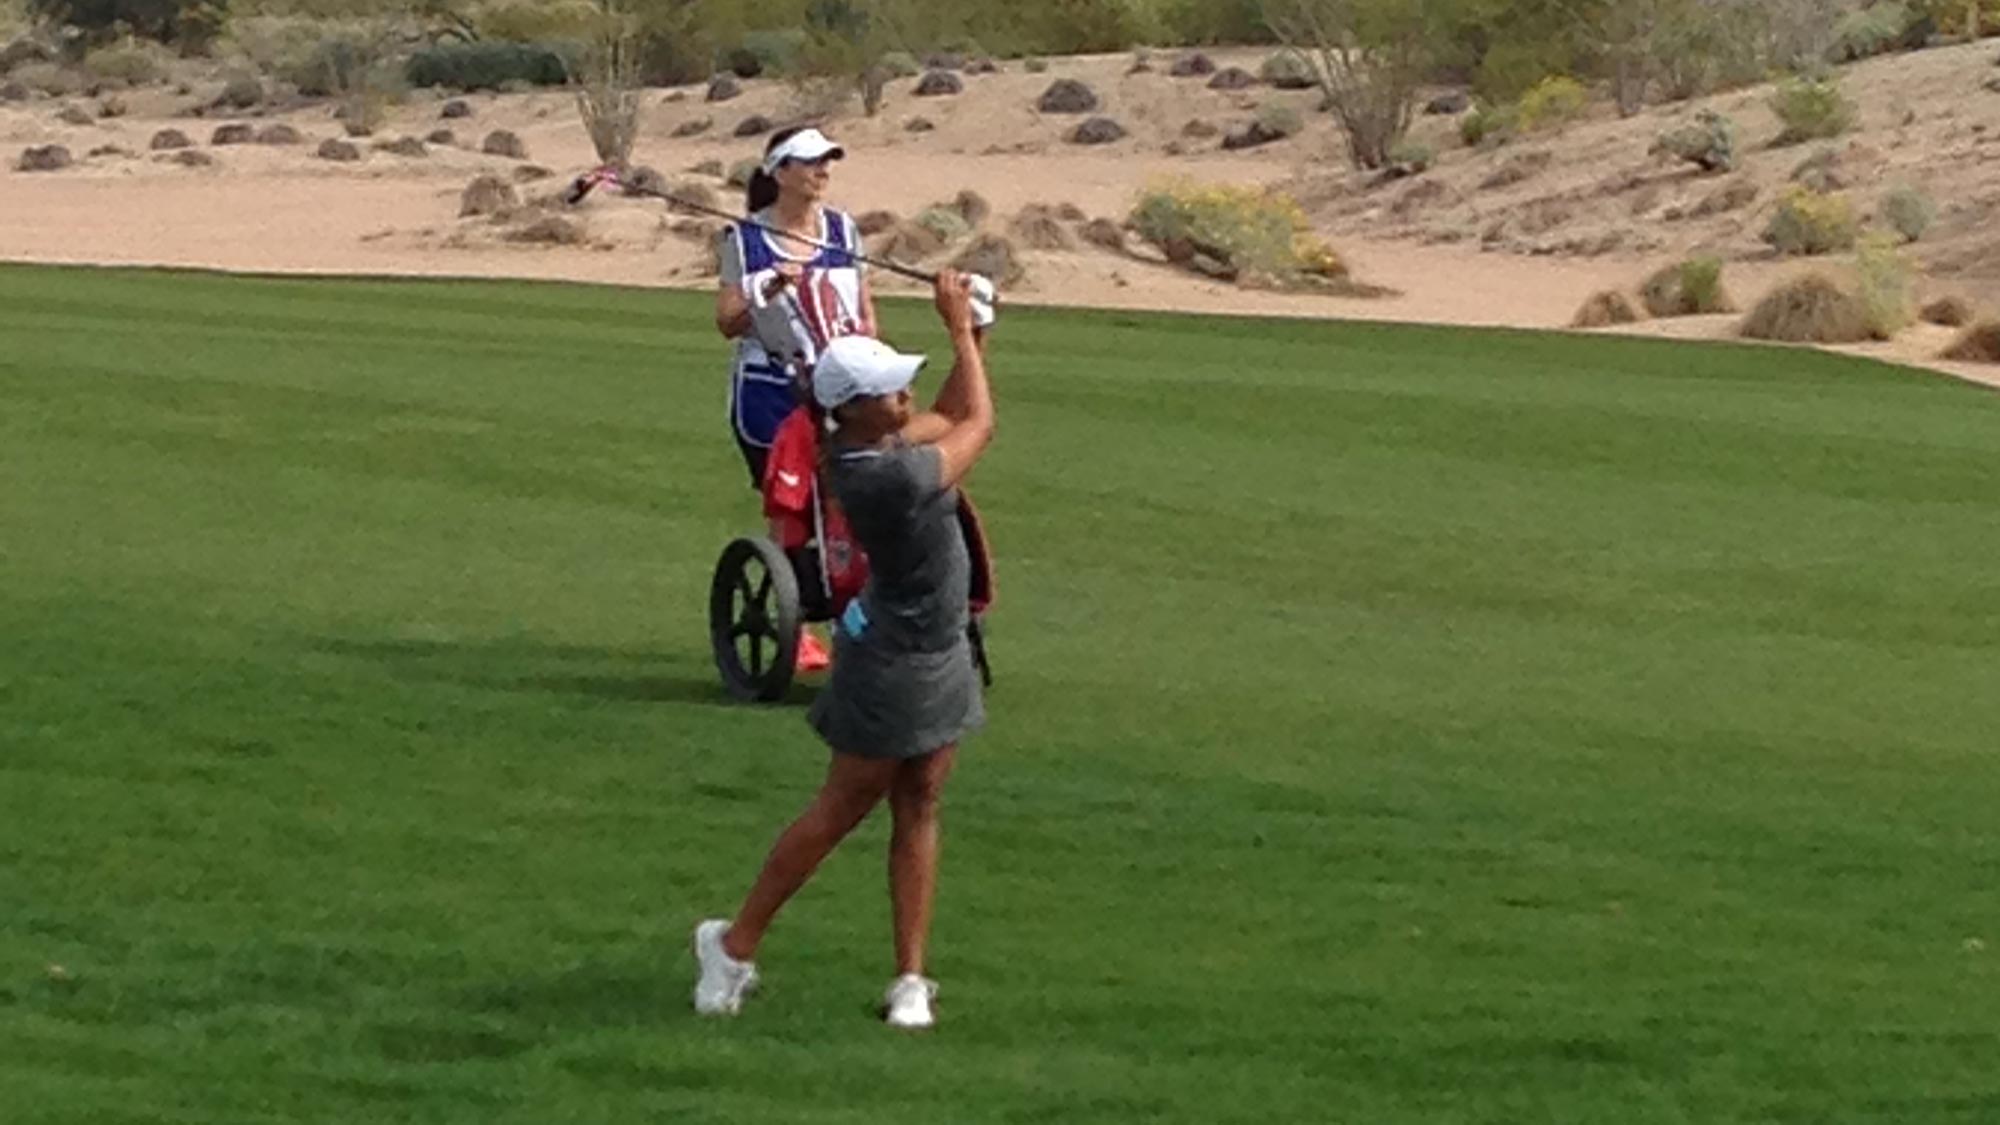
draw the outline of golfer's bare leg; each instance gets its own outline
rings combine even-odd
[[[947,747],[923,758],[902,762],[890,790],[893,825],[890,845],[889,868],[898,974],[923,974],[940,851],[939,815],[941,791],[955,761],[955,747]]]
[[[779,837],[721,944],[726,954],[739,960],[752,960],[769,924],[786,901],[804,885],[827,855],[868,815],[889,788],[901,763],[890,759],[869,759],[854,755],[835,753],[826,779],[812,803]]]

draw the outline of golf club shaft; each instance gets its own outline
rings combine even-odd
[[[817,240],[790,234],[751,218],[734,216],[728,212],[676,197],[666,192],[627,184],[621,180],[613,180],[626,194],[654,198],[676,207],[699,214],[741,224],[773,235],[790,238],[821,250],[839,251],[839,248]],[[853,253],[855,259],[871,266],[927,284],[934,283],[937,275],[896,263]]]

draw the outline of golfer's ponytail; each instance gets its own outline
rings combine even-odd
[[[770,207],[779,200],[780,188],[774,176],[760,167],[752,175],[747,186],[745,206],[746,213],[753,215]],[[768,141],[765,150],[766,156],[791,137],[802,131],[804,126],[782,129],[773,134]]]
[[[746,193],[745,210],[746,214],[755,215],[776,203],[780,194],[779,185],[773,176],[759,168],[751,176]]]

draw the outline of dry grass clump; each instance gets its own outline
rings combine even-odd
[[[1583,305],[1572,321],[1572,327],[1582,329],[1597,328],[1635,323],[1642,319],[1638,311],[1624,294],[1616,291],[1605,291],[1592,295]]]
[[[1964,327],[1972,323],[1976,314],[1971,304],[1961,298],[1948,296],[1931,301],[1920,310],[1920,317],[1924,323],[1947,327]]]
[[[1940,358],[1970,362],[2000,364],[2000,321],[1985,321],[1969,328]]]
[[[1798,277],[1775,288],[1758,303],[1739,328],[1739,334],[1745,338],[1780,342],[1830,344],[1863,342],[1872,338],[1867,312],[1862,302],[1825,274],[1815,273]]]

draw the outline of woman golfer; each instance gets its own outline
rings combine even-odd
[[[957,517],[957,485],[984,452],[994,432],[994,409],[966,276],[945,273],[935,285],[935,305],[951,336],[955,363],[930,412],[912,416],[910,386],[925,359],[899,354],[873,338],[857,335],[832,341],[812,368],[812,394],[835,422],[826,457],[829,482],[871,564],[871,579],[838,623],[831,680],[812,706],[808,720],[833,751],[827,779],[806,811],[781,834],[734,919],[702,921],[692,937],[700,972],[693,1003],[703,1015],[733,1015],[756,982],[755,954],[773,918],[838,843],[886,797],[893,817],[889,865],[897,974],[885,997],[885,1019],[900,1028],[932,1027],[936,984],[923,974],[939,847],[938,802],[961,739],[985,720],[981,688],[967,636],[970,557]]]

